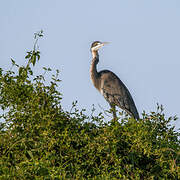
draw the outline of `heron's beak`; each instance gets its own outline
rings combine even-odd
[[[111,42],[102,42],[103,45],[109,44]]]

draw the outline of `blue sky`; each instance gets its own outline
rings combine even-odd
[[[100,61],[98,65],[98,70],[108,69],[117,74],[121,80],[125,83],[132,95],[135,101],[140,114],[144,110],[148,112],[156,110],[156,103],[163,104],[165,108],[165,112],[167,116],[174,115],[180,116],[180,85],[179,81],[180,73],[180,0],[153,0],[149,1],[139,0],[114,0],[110,1],[102,0],[86,0],[67,1],[57,0],[48,1],[42,0],[36,0],[26,1],[22,0],[14,1],[7,0],[1,2],[0,11],[0,67],[7,69],[10,65],[10,58],[15,59],[17,63],[24,64],[24,57],[26,52],[32,48],[33,42],[33,33],[43,29],[44,31],[44,37],[39,43],[41,54],[41,59],[36,68],[36,72],[41,72],[41,67],[45,66],[60,70],[62,82],[59,86],[59,90],[63,93],[63,105],[66,110],[70,109],[72,102],[78,99],[78,107],[86,108],[89,113],[93,103],[97,112],[102,111],[97,104],[99,104],[105,109],[109,108],[108,104],[97,90],[93,86],[90,80],[89,70],[91,62],[90,44],[96,40],[112,42],[100,51]],[[176,121],[176,127],[180,127],[180,122]]]

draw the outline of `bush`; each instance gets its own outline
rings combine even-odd
[[[70,112],[64,111],[61,105],[62,95],[57,91],[57,87],[60,80],[58,78],[59,71],[56,71],[48,84],[45,79],[45,75],[34,76],[32,68],[40,58],[40,53],[37,49],[37,39],[42,36],[42,32],[36,34],[34,49],[26,54],[27,66],[19,66],[12,60],[13,69],[5,72],[0,68],[0,106],[3,111],[0,118],[5,120],[0,124],[0,178],[3,179],[99,179],[180,179],[180,145],[179,134],[170,123],[178,118],[172,117],[167,119],[163,113],[163,107],[158,105],[157,112],[153,112],[149,114],[143,113],[143,118],[138,120],[133,119],[126,116],[117,122],[110,121],[105,124],[102,112],[97,116],[88,116],[84,114],[84,110],[79,111],[76,107],[76,102],[72,104],[72,108]],[[51,68],[43,68],[45,73],[50,73]]]

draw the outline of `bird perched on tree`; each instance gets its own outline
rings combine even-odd
[[[132,97],[126,86],[124,84],[114,73],[108,70],[103,70],[99,72],[97,72],[97,65],[99,61],[99,57],[98,50],[106,44],[108,43],[106,42],[94,41],[91,46],[92,57],[92,61],[90,69],[90,73],[91,79],[95,87],[104,97],[110,105],[113,111],[113,116],[115,120],[117,118],[116,113],[115,106],[117,106],[124,110],[130,115],[134,117],[135,119],[139,119],[139,115],[136,107]]]

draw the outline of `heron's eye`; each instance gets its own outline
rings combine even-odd
[[[100,44],[102,43],[98,42],[94,45],[97,46],[102,45]]]
[[[98,42],[94,42],[92,46],[92,47],[96,47],[100,45],[102,43]]]

